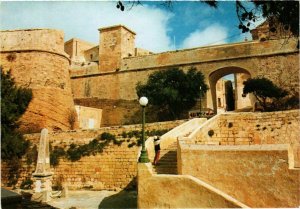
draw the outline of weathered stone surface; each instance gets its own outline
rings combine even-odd
[[[299,190],[300,186],[299,175],[299,169],[289,169],[288,149],[288,145],[259,145],[247,146],[243,145],[235,146],[187,145],[186,146],[183,141],[180,145],[180,150],[178,159],[179,163],[179,173],[191,175],[196,177],[210,184],[251,207],[259,208],[260,207],[266,208],[285,207],[299,207]]]
[[[151,169],[151,165],[146,163],[138,163],[138,208],[246,208],[247,206],[238,201],[215,188],[191,176],[185,175],[153,175]]]
[[[207,103],[202,105],[212,108],[217,108],[215,92],[215,85],[218,79],[226,75],[233,73],[247,73],[250,77],[263,76],[270,79],[282,87],[293,92],[299,92],[299,57],[296,51],[296,42],[293,40],[287,43],[283,43],[283,40],[273,40],[264,42],[257,42],[257,41],[224,45],[183,50],[143,56],[123,58],[119,71],[112,70],[108,72],[95,73],[95,71],[89,73],[85,70],[77,71],[78,70],[71,71],[71,77],[72,89],[75,99],[96,98],[100,100],[105,99],[114,101],[129,100],[136,100],[137,98],[135,87],[138,82],[145,83],[150,74],[160,70],[164,70],[175,67],[178,67],[186,71],[191,67],[195,67],[205,75],[206,81],[210,89],[207,93],[206,97]],[[123,113],[117,121],[122,121],[125,116]],[[108,110],[110,114],[114,110]],[[83,103],[80,105],[87,105]]]
[[[137,140],[133,137],[130,142],[125,141],[121,146],[111,145],[105,148],[103,152],[94,156],[93,155],[84,157],[75,162],[65,159],[61,159],[59,164],[56,168],[51,167],[51,172],[53,172],[53,185],[58,184],[56,182],[67,183],[70,190],[76,189],[89,188],[96,190],[113,190],[127,187],[130,184],[135,184],[135,179],[137,171],[137,162],[139,149],[136,145],[128,149],[128,144]],[[123,132],[137,131],[141,131],[141,125],[131,125],[129,126],[123,126],[107,127],[91,130],[81,130],[61,132],[49,132],[48,137],[52,147],[61,147],[66,150],[72,143],[81,145],[89,143],[90,141],[104,132],[108,132],[117,136],[120,141],[125,139],[121,136]],[[35,163],[28,166],[26,158],[23,158],[21,164],[20,171],[20,176],[18,180],[17,187],[27,178],[32,178],[32,174],[35,170]],[[149,130],[172,129],[185,121],[172,121],[170,122],[165,122],[146,124],[145,129],[151,131]],[[9,175],[14,173],[9,173],[10,167],[3,161],[1,161],[1,182],[2,186],[5,186],[9,180]],[[40,137],[40,134],[29,134],[24,137],[34,145],[38,145]]]
[[[53,174],[50,171],[50,160],[49,147],[48,130],[46,129],[42,129],[40,139],[38,153],[37,164],[35,172],[34,171],[33,176],[48,176]]]
[[[216,116],[208,122],[196,132],[192,135],[189,136],[188,142],[192,143],[203,144],[213,141],[221,145],[230,144],[240,145],[245,144],[289,144],[296,145],[300,143],[299,138],[300,132],[299,128],[300,120],[300,114],[299,110],[290,110],[288,111],[283,111],[264,113],[226,113]],[[213,135],[211,136],[207,133],[211,130],[213,131]]]
[[[21,130],[27,132],[37,132],[46,127],[51,130],[56,129],[60,129],[64,130],[69,129],[70,125],[68,122],[68,112],[74,108],[73,97],[72,99],[69,75],[69,61],[63,49],[63,35],[62,31],[35,29],[31,30],[9,31],[3,31],[0,33],[1,47],[0,59],[2,67],[6,71],[10,70],[14,78],[17,85],[27,87],[33,89],[33,98],[26,112],[21,119]]]

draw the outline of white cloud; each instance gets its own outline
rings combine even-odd
[[[0,14],[1,24],[1,29],[34,28],[47,28],[60,29],[65,32],[65,40],[75,37],[97,44],[99,43],[99,35],[98,28],[122,24],[136,32],[136,47],[143,48],[155,52],[159,52],[172,49],[172,42],[167,33],[169,29],[167,24],[173,13],[145,5],[141,6],[136,6],[129,10],[121,11],[116,8],[116,2],[96,2],[88,1],[86,2],[8,2],[2,5],[2,12],[4,11],[6,15]]]
[[[182,48],[191,48],[210,45],[222,44],[226,43],[226,38],[228,37],[228,33],[227,28],[224,27],[218,24],[214,24],[212,25],[207,27],[203,30],[197,30],[189,34],[189,36],[183,41],[181,49]]]

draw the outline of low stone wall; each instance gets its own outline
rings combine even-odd
[[[298,207],[300,203],[299,191],[300,185],[299,177],[300,173],[300,169],[289,169],[290,160],[288,151],[289,145],[241,145],[231,146],[197,145],[185,144],[184,141],[179,140],[178,163],[178,170],[179,174],[188,174],[206,182],[251,207],[259,208],[258,207],[270,208],[281,207]]]
[[[208,119],[204,118],[195,118],[189,120],[174,128],[160,137],[160,145],[161,149],[165,149],[166,148],[173,143],[176,142],[179,137],[187,136],[190,134]],[[149,137],[146,141],[145,145],[148,153],[148,156],[151,162],[153,160],[155,155],[154,144],[154,139],[153,137]]]
[[[150,163],[138,163],[138,208],[246,208],[248,207],[226,194],[202,181],[199,180],[191,176],[185,175],[153,175],[152,168]]]
[[[299,139],[300,131],[299,127],[300,123],[300,110],[291,110],[289,111],[283,111],[263,113],[224,113],[216,116],[205,123],[187,138],[187,142],[199,144],[209,144],[232,145],[266,144],[291,144],[295,145],[299,144]],[[209,131],[214,133],[209,137]]]
[[[135,184],[135,179],[137,171],[137,158],[139,151],[139,147],[135,146],[129,148],[128,144],[136,141],[136,138],[123,138],[122,132],[141,131],[141,125],[129,125],[131,126],[108,127],[92,130],[82,130],[62,132],[50,132],[48,136],[52,147],[61,147],[66,150],[72,143],[80,145],[89,143],[90,141],[104,132],[108,132],[115,135],[118,140],[125,140],[121,146],[111,144],[100,154],[82,157],[79,161],[73,162],[66,159],[61,159],[58,166],[51,168],[54,173],[53,180],[53,184],[67,183],[71,189],[89,188],[97,190],[106,189],[119,189]],[[22,182],[27,178],[30,178],[35,169],[36,162],[31,163],[27,163],[28,160],[24,158],[21,163],[19,171],[19,178],[16,186],[19,187]],[[182,121],[173,121],[169,122],[165,122],[146,124],[146,130],[156,130],[171,129],[184,122]],[[16,174],[16,168],[9,167],[5,162],[1,161],[1,182],[2,186],[7,185],[9,179],[9,175]],[[29,134],[24,137],[33,143],[32,144],[38,146],[40,134]]]

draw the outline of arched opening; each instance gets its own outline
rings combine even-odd
[[[207,106],[213,109],[215,113],[219,113],[228,110],[240,110],[246,108],[252,107],[254,103],[254,98],[250,95],[243,95],[243,82],[252,76],[247,70],[239,67],[226,67],[217,70],[213,72],[209,75],[209,85],[210,89],[207,95],[207,102],[208,100]],[[230,86],[232,86],[232,94],[230,91]],[[235,101],[229,101],[233,99]]]

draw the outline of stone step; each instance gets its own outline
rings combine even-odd
[[[161,165],[162,164],[177,164],[176,158],[175,160],[173,159],[162,159],[164,160],[159,160],[159,164]]]
[[[152,173],[159,174],[178,174],[177,171],[177,169],[169,170],[171,169],[167,170],[156,170]]]
[[[161,149],[160,154],[160,158],[157,165],[153,166],[153,172],[156,174],[177,174],[177,142],[175,142],[168,147],[164,149]]]

